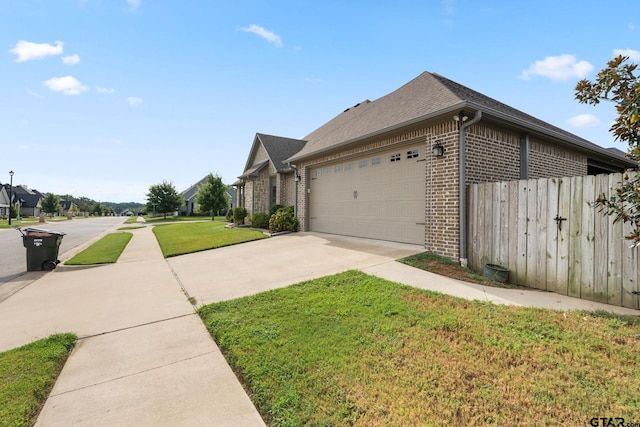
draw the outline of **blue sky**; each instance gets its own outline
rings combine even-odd
[[[229,185],[241,174],[256,132],[300,139],[347,108],[365,99],[374,100],[396,89],[425,71],[435,72],[603,146],[627,150],[624,144],[613,141],[608,129],[616,114],[611,104],[593,108],[574,101],[574,84],[581,78],[591,78],[620,50],[640,61],[640,12],[628,2],[584,0],[580,1],[467,1],[463,0],[421,1],[351,1],[81,0],[0,0],[0,183],[9,181],[9,170],[15,171],[14,184],[25,184],[40,191],[89,197],[98,201],[145,202],[149,186],[167,180],[180,192],[210,172],[219,174]]]

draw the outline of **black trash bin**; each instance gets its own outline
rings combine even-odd
[[[23,244],[26,250],[27,271],[42,271],[40,270],[50,271],[56,268],[57,264],[61,262],[58,259],[59,248],[63,237],[66,233],[55,231],[36,228],[27,228],[23,229],[19,229],[23,237]]]

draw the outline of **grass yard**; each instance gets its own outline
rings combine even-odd
[[[0,427],[28,426],[33,425],[57,378],[71,350],[75,344],[77,337],[72,334],[57,334],[29,344],[19,348],[0,353]]]
[[[224,228],[225,222],[216,220],[216,221],[193,222],[159,225],[154,227],[153,231],[158,241],[165,258],[180,255],[232,245],[260,239],[267,237],[261,231],[245,228]]]
[[[200,308],[199,314],[268,425],[278,426],[325,425],[588,425],[592,417],[623,417],[627,423],[640,421],[640,319],[600,313],[568,312],[498,305],[455,298],[390,282],[356,271],[347,272],[235,300],[212,304]]]
[[[132,234],[127,232],[117,232],[108,234],[84,250],[80,252],[64,263],[66,265],[89,265],[115,263],[124,250],[126,246],[132,237]]]

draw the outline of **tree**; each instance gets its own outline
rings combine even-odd
[[[640,76],[636,75],[637,64],[628,63],[629,57],[620,55],[608,62],[606,67],[598,73],[595,81],[581,80],[576,86],[575,98],[581,103],[597,105],[604,100],[614,103],[618,116],[610,128],[616,140],[626,141],[629,146],[629,158],[640,161],[640,122],[639,118],[640,108]],[[626,174],[622,183],[614,190],[614,194],[608,197],[604,194],[599,195],[593,205],[606,214],[614,216],[614,222],[622,221],[631,223],[633,232],[624,238],[634,241],[631,247],[640,246],[640,175],[630,176]]]
[[[104,207],[101,203],[95,202],[92,206],[90,210],[90,214],[92,215],[99,216],[103,216],[104,211]]]
[[[44,198],[42,199],[41,206],[41,210],[46,213],[50,214],[52,216],[60,211],[61,206],[60,205],[60,198],[52,193],[46,193]]]
[[[147,210],[150,211],[164,214],[164,218],[166,219],[167,213],[176,211],[181,206],[183,202],[172,183],[164,181],[160,184],[155,184],[150,186],[149,191],[146,195],[148,203],[147,204]]]
[[[206,178],[206,182],[199,186],[196,197],[196,201],[199,206],[200,213],[211,212],[212,220],[214,220],[216,212],[228,208],[227,200],[225,194],[226,186],[222,181],[221,177],[210,173]]]

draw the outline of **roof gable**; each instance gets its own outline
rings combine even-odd
[[[347,109],[331,120],[305,137],[308,143],[294,158],[321,151],[345,142],[353,141],[381,130],[395,126],[456,105],[460,104],[463,100],[437,80],[431,73],[425,72],[398,89],[373,101],[364,101],[351,108]]]
[[[286,173],[292,169],[284,163],[284,161],[299,152],[305,145],[307,141],[296,139],[276,136],[258,133],[256,134],[242,177],[247,176],[257,171],[267,164],[261,159],[256,164],[257,155],[261,148],[265,151],[269,161],[274,167],[278,173]]]

